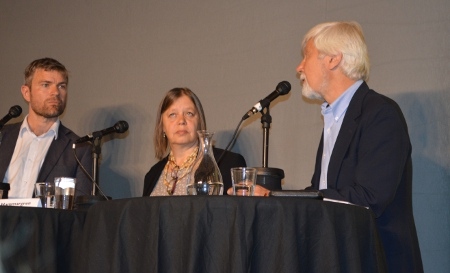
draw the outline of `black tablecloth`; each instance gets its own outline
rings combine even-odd
[[[86,214],[85,212],[67,211],[56,209],[17,207],[0,207],[0,272],[6,272],[10,273],[19,272],[43,272],[47,273],[60,272],[73,272],[79,256],[80,247],[83,231],[84,222]]]
[[[276,197],[194,196],[181,196],[179,197],[147,197],[100,202],[89,209],[85,223],[82,244],[83,251],[79,253],[77,267],[80,272],[251,272],[257,273],[270,272],[385,272],[385,264],[383,251],[375,226],[374,214],[369,210],[356,206],[305,199]]]

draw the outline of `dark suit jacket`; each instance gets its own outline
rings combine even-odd
[[[222,159],[218,164],[222,177],[224,185],[224,195],[227,195],[226,191],[232,186],[231,177],[231,173],[230,169],[234,167],[246,167],[246,163],[244,157],[239,154],[231,152],[227,152]],[[151,167],[150,171],[145,175],[143,194],[143,196],[149,196],[153,190],[168,160],[168,156]],[[213,148],[213,152],[216,162],[224,150],[217,148]]]
[[[376,215],[376,221],[387,259],[389,272],[423,272],[420,252],[413,215],[412,204],[412,175],[411,146],[405,119],[398,105],[392,100],[371,90],[364,82],[355,93],[350,103],[345,116],[331,156],[327,175],[328,189],[323,190],[324,197],[342,200],[368,207],[373,210]],[[312,180],[312,187],[318,190],[321,170],[321,161],[323,149],[323,134],[317,153],[315,170]]]
[[[37,181],[42,181],[53,182],[55,177],[74,177],[77,179],[75,196],[82,195],[90,195],[92,191],[92,182],[79,166],[76,161],[72,146],[73,142],[80,137],[61,124],[58,131],[58,138],[52,141],[41,168],[38,175]],[[1,131],[3,136],[0,145],[0,177],[2,182],[11,160],[19,133],[20,127],[22,123],[14,123],[16,124],[6,125]],[[77,145],[76,152],[83,166],[91,176],[92,173],[92,158],[89,145]]]

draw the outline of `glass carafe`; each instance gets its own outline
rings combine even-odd
[[[224,186],[221,174],[213,154],[212,139],[214,132],[210,132],[203,130],[197,131],[199,138],[199,149],[196,161],[193,166],[193,175],[190,176],[190,180],[187,187],[187,195],[222,195]]]

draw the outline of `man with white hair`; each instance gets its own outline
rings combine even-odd
[[[303,59],[297,69],[301,81],[303,97],[322,101],[322,113],[324,120],[324,128],[317,154],[311,188],[320,190],[326,198],[341,200],[368,207],[375,213],[377,226],[385,252],[389,272],[423,272],[422,264],[412,209],[412,176],[411,145],[406,122],[398,104],[391,99],[370,89],[366,83],[369,77],[369,58],[361,26],[355,22],[332,22],[316,25],[303,38],[302,49]]]

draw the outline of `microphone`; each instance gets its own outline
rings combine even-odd
[[[264,108],[269,106],[271,101],[272,101],[281,95],[285,95],[289,93],[291,89],[291,84],[287,81],[282,81],[277,85],[275,90],[265,98],[261,100],[250,109],[242,118],[242,120],[245,120],[254,114],[258,113],[259,112]]]
[[[18,105],[16,105],[11,107],[7,115],[4,116],[0,121],[0,130],[10,119],[15,118],[21,115],[22,111],[22,108]]]
[[[125,121],[118,121],[114,126],[104,129],[103,130],[94,132],[78,139],[74,142],[74,145],[77,144],[93,140],[93,139],[101,137],[105,135],[110,134],[115,132],[118,133],[123,133],[127,131],[129,127],[128,123]]]

